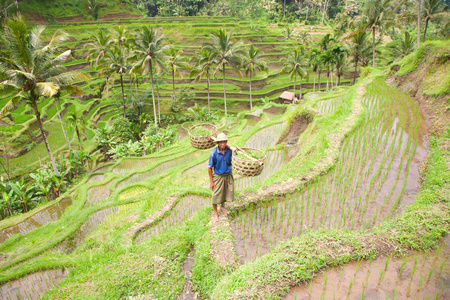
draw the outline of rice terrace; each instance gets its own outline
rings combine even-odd
[[[450,299],[450,31],[450,0],[95,0],[0,0],[0,299],[446,299]],[[213,156],[232,152],[232,173],[212,172]],[[235,196],[221,207],[214,202],[219,184],[227,175],[233,182],[225,186]]]

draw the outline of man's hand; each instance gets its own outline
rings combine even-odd
[[[211,180],[210,185],[210,187],[213,192],[215,188],[215,186],[214,182],[212,182]]]

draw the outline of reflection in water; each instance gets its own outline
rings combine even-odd
[[[313,299],[407,299],[450,299],[450,239],[448,235],[444,242],[438,250],[427,253],[420,253],[412,254],[403,258],[388,258],[384,257],[369,261],[354,262],[340,267],[330,268],[313,278],[309,284],[303,284],[290,290],[284,300]]]
[[[0,242],[3,242],[15,234],[24,234],[44,225],[50,222],[58,220],[64,212],[66,208],[72,204],[72,200],[69,198],[65,198],[53,205],[33,215],[17,225],[6,228],[0,231]]]
[[[154,235],[160,234],[160,233],[169,228],[183,224],[187,220],[193,217],[195,213],[211,204],[211,200],[209,198],[193,195],[184,196],[164,218],[158,222],[152,225],[145,230],[140,232],[136,238],[136,242],[139,243]]]
[[[54,287],[59,285],[66,275],[64,269],[51,269],[27,275],[19,279],[8,282],[2,285],[0,289],[0,298],[3,299],[13,300],[18,299],[31,299],[29,300],[39,299],[49,290]]]

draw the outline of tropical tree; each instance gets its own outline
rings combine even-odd
[[[133,70],[144,75],[148,73],[150,74],[150,78],[152,90],[152,96],[154,112],[154,118],[155,126],[157,126],[157,119],[154,89],[153,70],[154,68],[158,74],[164,67],[164,52],[169,46],[163,46],[163,36],[160,29],[151,28],[144,25],[138,31],[137,41],[134,45],[134,49],[137,61],[133,66]]]
[[[11,12],[18,9],[18,4],[17,0],[0,0],[0,27],[3,27],[3,23],[4,24],[11,14]]]
[[[214,57],[214,53],[210,50],[203,48],[201,50],[196,52],[198,59],[190,73],[190,77],[195,77],[195,82],[199,82],[203,76],[206,76],[207,82],[207,92],[208,108],[208,112],[211,113],[210,106],[210,72],[215,63]]]
[[[82,149],[82,145],[81,140],[80,130],[83,130],[85,126],[85,121],[84,123],[83,118],[76,113],[74,112],[70,112],[69,114],[68,112],[67,120],[69,124],[73,127],[76,133],[78,139],[80,151]]]
[[[322,66],[320,57],[321,55],[321,51],[316,48],[314,48],[309,52],[308,61],[309,65],[312,67],[312,71],[318,73],[318,88],[320,92],[320,88],[321,70]],[[316,77],[315,75],[314,78],[313,91],[315,91]]]
[[[214,60],[217,66],[214,72],[214,77],[218,71],[222,70],[223,76],[224,104],[225,110],[225,116],[227,116],[226,90],[225,87],[225,76],[226,64],[236,68],[241,64],[241,58],[243,54],[242,42],[232,43],[233,32],[231,31],[227,33],[225,29],[221,28],[219,31],[212,34],[209,36],[213,39],[213,44],[207,43],[202,46],[207,50],[211,51],[214,57]]]
[[[360,16],[356,19],[357,27],[364,25],[366,29],[372,31],[372,57],[373,67],[375,67],[375,43],[376,39],[375,34],[377,29],[380,30],[383,28],[387,28],[393,25],[394,23],[392,16],[398,9],[403,3],[403,1],[398,1],[397,7],[392,7],[392,0],[374,0],[372,1],[367,1],[365,2]]]
[[[262,59],[261,54],[262,56],[261,50],[257,48],[252,44],[245,48],[245,53],[243,57],[243,67],[245,71],[246,76],[249,76],[250,82],[249,80],[250,100],[250,110],[252,110],[252,76],[258,71],[268,71],[268,69],[266,61]]]
[[[331,33],[327,33],[327,34],[323,36],[319,43],[319,48],[323,51],[327,51],[331,46],[332,45],[337,41]]]
[[[392,55],[395,59],[399,59],[402,58],[410,53],[414,50],[415,42],[415,38],[408,31],[404,31],[404,37],[399,39],[396,44],[388,46],[392,53]]]
[[[97,34],[93,38],[93,42],[85,44],[85,46],[88,50],[86,58],[87,62],[89,62],[91,66],[95,66],[96,68],[100,68],[104,57],[106,53],[109,48],[112,41],[112,37],[107,33],[103,30],[98,30]],[[109,77],[106,77],[106,91],[108,91],[108,85]],[[101,74],[99,72],[99,77]]]
[[[336,74],[338,78],[338,82],[337,85],[340,85],[340,79],[343,74],[347,61],[347,53],[345,48],[339,45],[338,45],[331,49],[331,54],[332,54],[334,58],[335,68]]]
[[[113,80],[118,76],[120,81],[122,98],[123,110],[123,117],[126,117],[126,108],[124,88],[124,76],[130,71],[132,67],[131,58],[132,54],[129,48],[125,47],[119,47],[117,44],[113,47],[108,49],[104,57],[104,63],[100,73],[105,74]]]
[[[356,30],[348,39],[345,43],[348,53],[354,65],[353,84],[355,84],[356,80],[358,63],[362,61],[363,58],[368,56],[371,51],[371,47],[368,40],[368,36],[366,30]]]
[[[100,2],[97,0],[88,0],[87,5],[88,3],[88,9],[91,14],[91,15],[96,21],[98,18],[99,11],[101,6],[100,7]]]
[[[450,22],[450,7],[445,4],[442,0],[424,0],[423,3],[423,8],[422,13],[424,17],[425,23],[424,33],[423,38],[423,42],[425,42],[428,25],[429,21],[433,22],[435,20],[442,19],[446,21],[446,22]]]
[[[331,50],[328,50],[321,53],[320,59],[323,66],[325,66],[326,70],[327,81],[326,86],[326,90],[329,90],[329,85],[330,69],[331,67],[334,63],[334,57],[331,52]]]
[[[50,149],[46,134],[44,130],[38,106],[38,102],[42,96],[49,97],[54,95],[58,92],[60,85],[68,85],[72,82],[79,80],[84,80],[85,76],[78,72],[67,72],[63,64],[70,58],[71,51],[68,50],[62,53],[56,53],[57,47],[68,38],[67,34],[61,31],[56,31],[48,43],[44,43],[42,39],[45,27],[39,26],[29,31],[22,17],[18,16],[11,20],[7,21],[1,36],[3,41],[6,45],[5,50],[0,53],[0,71],[6,79],[0,82],[0,89],[5,90],[16,90],[20,91],[0,110],[0,118],[2,118],[20,101],[24,99],[29,103],[33,110],[40,130],[49,155],[50,160],[55,173],[58,174],[54,158]]]
[[[304,67],[306,63],[301,50],[295,47],[291,53],[290,53],[286,59],[282,59],[283,65],[282,73],[289,73],[290,79],[294,78],[294,94],[295,96],[296,83],[296,79],[298,75],[302,78],[306,76],[307,73],[305,67]],[[300,85],[299,100],[302,100],[301,83]]]
[[[176,50],[176,48],[172,45],[170,45],[168,49],[165,51],[166,57],[166,63],[170,70],[172,77],[173,98],[173,102],[174,106],[176,102],[175,92],[175,88],[174,84],[175,80],[175,74],[177,74],[180,79],[183,79],[183,75],[181,71],[181,68],[187,68],[186,63],[183,63],[184,57],[182,57],[183,50]]]

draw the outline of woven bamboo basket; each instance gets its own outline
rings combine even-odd
[[[239,148],[233,154],[233,162],[232,160],[233,169],[236,173],[245,176],[258,176],[262,172],[264,168],[264,164],[266,156],[263,152],[257,149],[251,148]],[[248,150],[260,152],[264,157],[260,159],[256,159],[251,157],[244,152],[248,151]]]
[[[190,140],[191,143],[194,148],[201,149],[207,149],[216,146],[216,143],[212,139],[211,137],[215,135],[217,133],[217,129],[215,125],[211,124],[209,124],[203,123],[205,124],[200,124],[192,126],[189,130],[188,132]],[[212,132],[210,135],[206,136],[195,136],[191,134],[191,131],[197,127],[203,127],[207,129],[211,132]]]

